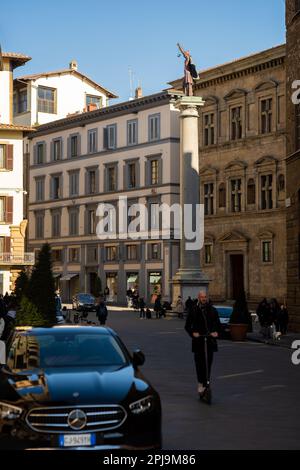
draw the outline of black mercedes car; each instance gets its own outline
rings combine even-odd
[[[89,326],[70,326],[62,325],[49,328],[29,328],[16,330],[6,349],[6,360],[0,370],[0,448],[7,448],[13,439],[13,446],[24,449],[103,449],[161,449],[161,409],[160,396],[137,368],[144,363],[144,354],[138,350],[131,355],[115,332],[108,328]],[[2,352],[2,364],[4,359]]]

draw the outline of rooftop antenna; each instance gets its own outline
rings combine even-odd
[[[129,74],[130,90],[130,95],[129,100],[133,100],[134,99],[133,94],[133,86],[134,74],[131,67],[129,66],[128,70]]]

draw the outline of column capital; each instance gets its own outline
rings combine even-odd
[[[198,108],[204,106],[205,102],[200,96],[182,96],[175,101],[174,106],[182,112],[187,111],[191,114],[196,113],[198,117]]]

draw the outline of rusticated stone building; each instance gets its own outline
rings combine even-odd
[[[287,181],[287,299],[291,321],[291,329],[300,331],[300,86],[293,83],[298,80],[300,84],[300,0],[286,0],[286,7],[287,50],[286,67],[286,79],[287,113],[286,117],[287,151],[286,169]],[[296,89],[292,87],[296,85],[299,92],[295,93]]]
[[[286,197],[285,132],[286,121],[285,106],[286,81],[285,76],[285,64],[286,48],[284,44],[271,49],[213,68],[201,72],[194,90],[195,95],[202,96],[206,104],[201,110],[200,121],[200,153],[201,199],[205,206],[205,246],[202,252],[202,267],[211,280],[210,287],[210,295],[214,301],[229,301],[235,299],[242,287],[246,291],[250,304],[254,305],[264,297],[275,297],[281,302],[285,301],[287,289],[286,276],[286,218],[285,201]],[[173,87],[180,88],[180,81],[172,82]]]

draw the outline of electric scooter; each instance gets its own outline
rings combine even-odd
[[[205,391],[198,395],[200,395],[200,400],[205,403],[209,405],[211,405],[212,397],[212,393],[210,385],[210,379],[208,371],[208,339],[211,335],[200,335],[205,338],[204,339],[204,352],[205,356],[206,372],[207,375],[206,380],[206,386]]]

